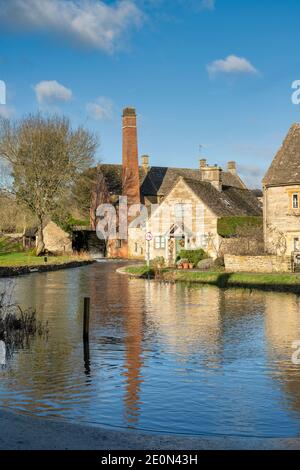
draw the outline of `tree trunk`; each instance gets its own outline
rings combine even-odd
[[[44,254],[45,250],[44,238],[43,231],[43,221],[41,218],[38,223],[37,242],[36,252],[37,256],[40,256]]]

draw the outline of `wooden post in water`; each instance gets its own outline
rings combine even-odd
[[[89,297],[85,297],[84,300],[84,309],[83,328],[83,339],[84,341],[88,341],[89,339],[89,327],[90,309],[90,299]]]

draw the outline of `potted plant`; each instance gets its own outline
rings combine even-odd
[[[176,263],[177,269],[183,269],[182,262],[182,261],[180,258],[176,260]]]
[[[194,268],[194,264],[190,262],[189,263],[189,269],[193,269]]]
[[[188,259],[182,259],[181,262],[184,270],[185,269],[189,269],[189,263]]]

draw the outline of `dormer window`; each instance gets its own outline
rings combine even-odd
[[[299,194],[297,193],[293,193],[292,198],[292,208],[295,209],[299,209]]]

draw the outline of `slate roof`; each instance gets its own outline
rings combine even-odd
[[[165,196],[175,184],[179,177],[183,177],[199,181],[201,181],[201,171],[197,169],[162,167],[155,166],[150,168],[146,174],[141,166],[140,169],[141,193],[142,196]],[[108,187],[108,191],[112,194],[122,194],[122,165],[116,164],[101,164],[100,167],[106,180]],[[222,182],[224,186],[229,186],[239,188],[246,188],[246,187],[238,175],[234,175],[229,172],[222,171]]]
[[[183,178],[184,181],[192,190],[214,213],[217,217],[232,216],[261,216],[262,214],[261,204],[251,190],[226,186],[228,187],[223,187],[222,191],[218,191],[213,185],[208,182],[198,181],[192,180],[194,179]]]
[[[294,124],[290,129],[281,147],[276,155],[263,180],[263,184],[267,186],[277,186],[295,184],[300,184],[300,124]]]

